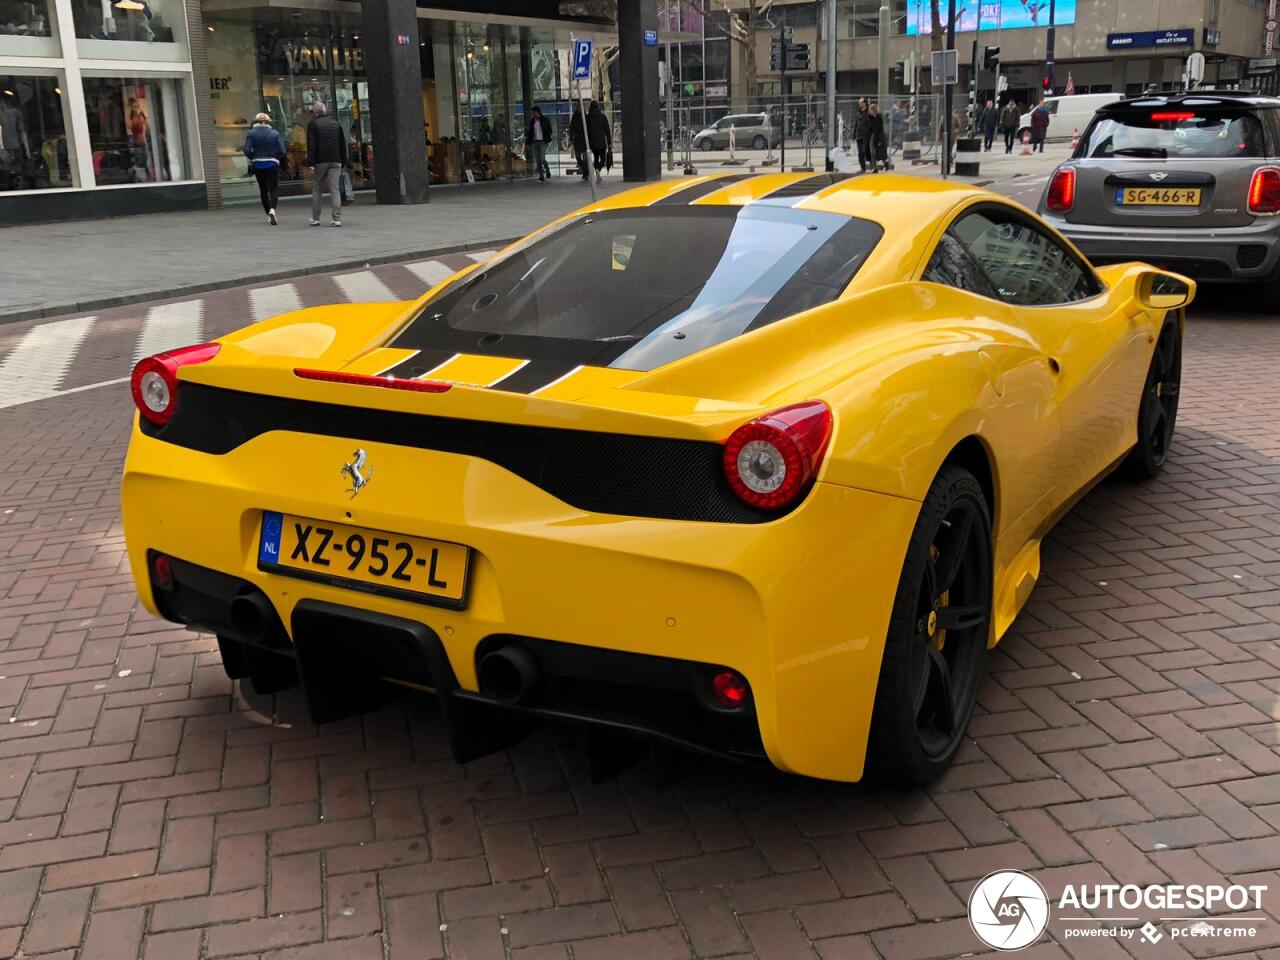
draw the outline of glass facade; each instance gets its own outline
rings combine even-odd
[[[186,191],[197,202],[203,179],[198,147],[184,0],[76,0],[56,4],[50,0],[0,0],[0,222],[6,221],[5,197],[46,192],[59,198],[48,201],[55,220],[67,216],[78,191],[186,183],[199,188]],[[112,213],[149,208],[142,193],[134,204],[123,196],[110,205]],[[85,201],[85,213],[102,205]],[[160,205],[173,204],[173,193]],[[24,200],[23,210],[37,210]]]
[[[258,8],[235,15],[210,16],[206,22],[213,126],[224,199],[251,199],[258,194],[241,148],[254,114],[266,111],[285,140],[289,155],[281,170],[282,195],[310,193],[313,173],[305,163],[307,126],[315,100],[322,100],[347,133],[355,189],[374,186],[372,125],[358,15],[317,10]],[[419,21],[423,121],[431,183],[456,184],[536,176],[525,142],[534,104],[551,121],[553,130],[548,162],[554,173],[570,160],[564,143],[571,107],[563,81],[569,34],[500,24],[423,19]]]

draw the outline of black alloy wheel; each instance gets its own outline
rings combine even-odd
[[[967,470],[947,464],[939,473],[925,498],[909,546],[895,600],[878,684],[869,745],[868,770],[876,780],[901,785],[920,785],[937,778],[949,765],[961,743],[975,704],[984,670],[991,621],[993,572],[990,513],[981,487]]]
[[[1180,393],[1182,340],[1180,325],[1175,317],[1165,321],[1155,345],[1138,411],[1137,442],[1124,463],[1125,471],[1132,479],[1151,479],[1162,470],[1170,448],[1175,428]]]

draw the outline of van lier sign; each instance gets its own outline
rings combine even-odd
[[[327,72],[331,69],[336,73],[364,74],[363,50],[338,44],[327,47],[319,45],[285,43],[282,49],[291,74],[303,74]]]
[[[1193,44],[1194,30],[1190,28],[1159,31],[1146,31],[1119,33],[1111,33],[1107,35],[1107,49],[1144,48],[1189,45]]]

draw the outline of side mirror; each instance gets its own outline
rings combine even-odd
[[[1194,288],[1190,282],[1176,275],[1153,271],[1142,276],[1138,288],[1138,298],[1146,308],[1154,310],[1170,310],[1185,306],[1193,300]]]

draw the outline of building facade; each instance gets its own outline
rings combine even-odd
[[[1117,91],[1132,96],[1150,87],[1173,90],[1180,85],[1186,58],[1194,51],[1202,52],[1207,60],[1203,85],[1248,85],[1272,69],[1267,24],[1275,12],[1272,0],[1056,0],[1053,92],[1062,93],[1070,78],[1076,93]],[[1049,7],[1047,0],[997,0],[959,5],[964,11],[957,25],[956,41],[961,67],[959,96],[967,95],[975,39],[981,56],[982,47],[997,46],[1009,94],[1023,103],[1042,93],[1047,47]],[[837,89],[845,95],[877,92],[880,0],[837,0]],[[930,0],[889,0],[889,56],[892,63],[916,56],[919,92],[932,93],[929,68],[933,26]],[[791,94],[825,88],[825,33],[821,6],[808,0],[778,0],[773,9],[809,8],[817,12],[807,23],[794,29],[794,41],[812,44],[815,54],[809,71],[788,73],[786,84]],[[780,92],[782,77],[770,68],[771,29],[760,29],[756,36],[757,94]],[[979,69],[978,88],[993,93],[995,75]],[[907,91],[908,82],[895,76],[890,90],[897,95]],[[784,19],[770,12],[771,26]],[[945,24],[947,2],[939,3]]]
[[[255,114],[265,111],[287,144],[280,189],[284,196],[311,192],[305,132],[315,102],[321,100],[347,131],[353,185],[357,191],[376,187],[374,117],[380,106],[368,70],[370,10],[353,0],[0,0],[0,224],[214,206],[257,198],[256,186],[241,149]],[[588,4],[561,4],[560,0],[447,0],[428,6],[407,2],[410,29],[383,41],[416,50],[417,70],[382,81],[400,102],[408,83],[422,110],[398,111],[394,134],[420,138],[432,184],[468,184],[536,175],[526,157],[525,135],[534,105],[552,120],[554,142],[565,141],[574,97],[568,62],[572,37],[592,37],[600,47],[618,44],[618,28]],[[405,0],[377,0],[381,11]],[[655,0],[623,0],[652,8]]]

